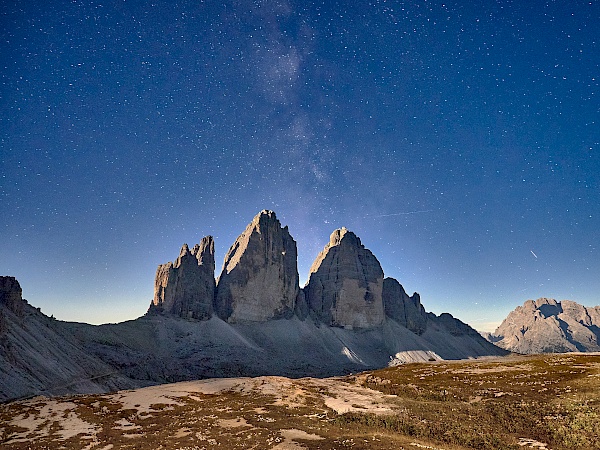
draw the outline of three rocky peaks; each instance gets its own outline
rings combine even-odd
[[[296,244],[287,227],[282,227],[274,212],[263,210],[256,216],[227,252],[220,276],[215,280],[214,240],[211,236],[204,237],[191,251],[185,243],[176,261],[158,266],[155,281],[154,297],[148,313],[166,313],[188,318],[204,320],[215,315],[231,323],[244,322],[259,322],[295,316],[303,319],[309,316],[329,326],[366,329],[380,326],[387,316],[416,333],[423,333],[427,318],[418,294],[409,297],[397,280],[386,277],[376,257],[364,246],[356,235],[345,228],[334,230],[329,242],[315,260],[310,270],[309,280],[303,289],[299,285]]]
[[[175,262],[160,265],[156,273],[154,298],[147,314],[137,319],[116,324],[93,325],[60,321],[47,316],[24,300],[19,282],[14,277],[0,277],[0,401],[24,396],[103,392],[168,382],[219,377],[276,375],[292,377],[321,377],[338,375],[397,364],[435,359],[458,359],[507,353],[482,338],[474,329],[447,314],[426,313],[417,294],[409,297],[398,281],[384,276],[379,262],[352,232],[342,228],[333,232],[329,242],[312,265],[308,283],[303,289],[299,287],[296,243],[271,211],[261,211],[227,252],[222,272],[215,281],[214,240],[207,236],[191,249],[185,244]]]

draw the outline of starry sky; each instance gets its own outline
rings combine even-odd
[[[18,277],[28,302],[59,319],[92,323],[119,322],[144,314],[152,298],[156,266],[175,259],[183,242],[192,245],[208,234],[215,236],[218,274],[228,247],[261,209],[273,209],[298,243],[300,283],[306,282],[310,265],[335,228],[346,226],[378,257],[386,275],[398,279],[408,292],[418,291],[427,311],[448,312],[480,330],[492,331],[514,307],[539,296],[574,300],[589,306],[600,305],[600,2],[595,1],[271,1],[138,1],[3,1],[0,8],[0,274]]]

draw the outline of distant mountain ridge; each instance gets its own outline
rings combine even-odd
[[[540,298],[534,301],[529,300],[511,312],[494,333],[486,336],[489,341],[502,348],[513,352],[526,354],[543,353],[584,352],[600,352],[600,306],[592,307],[586,307],[570,300],[557,301],[549,298]]]
[[[58,321],[46,316],[23,300],[19,283],[13,277],[0,277],[0,400],[32,395],[103,392],[152,384],[212,377],[282,375],[291,377],[336,375],[406,362],[433,358],[458,359],[507,353],[488,342],[469,326],[445,313],[439,316],[425,312],[417,293],[408,296],[399,282],[392,278],[385,278],[379,262],[354,233],[342,228],[333,232],[329,242],[315,260],[307,285],[301,289],[298,283],[296,245],[286,226],[282,228],[273,211],[261,211],[227,252],[221,274],[215,281],[214,242],[209,235],[191,249],[184,244],[177,260],[158,266],[155,281],[155,295],[145,316],[128,322],[96,326]]]

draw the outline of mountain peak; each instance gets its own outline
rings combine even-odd
[[[16,278],[11,276],[0,276],[0,305],[4,305],[11,311],[17,315],[22,315],[25,302],[22,298],[22,290],[20,285]]]
[[[384,312],[382,296],[383,284],[383,271],[378,261],[371,251],[365,248],[358,237],[352,232],[344,228],[336,229],[331,235],[329,242],[316,258],[311,267],[309,280],[305,288],[306,298],[310,309],[316,313],[320,320],[329,325],[351,328],[369,328],[383,324],[384,318]]]
[[[257,215],[236,240],[226,255],[222,271],[217,283],[216,310],[220,317],[231,322],[244,321],[264,321],[276,318],[286,317],[293,313],[299,292],[297,264],[297,250],[295,241],[290,235],[287,227],[282,227],[273,211],[263,210]]]
[[[333,247],[341,244],[343,240],[347,241],[351,245],[358,246],[362,245],[360,240],[356,234],[349,230],[345,227],[341,227],[341,228],[334,230],[330,236],[329,246]]]
[[[600,351],[600,306],[592,307],[586,307],[575,302],[567,300],[560,301],[543,297],[536,300],[528,300],[522,305],[513,310],[491,336],[490,341],[507,350],[519,353],[546,353],[578,351]]]
[[[211,317],[213,309],[215,286],[214,272],[215,268],[214,255],[214,242],[212,236],[206,236],[190,251],[187,243],[182,246],[179,256],[175,261],[160,265],[157,270],[155,280],[154,298],[151,304],[149,312],[164,312],[178,315],[185,318],[202,319],[207,319]]]

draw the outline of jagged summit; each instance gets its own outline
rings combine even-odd
[[[415,292],[410,298],[401,284],[396,279],[387,277],[383,281],[383,301],[386,316],[396,320],[400,325],[404,326],[416,334],[421,335],[425,331],[427,323],[427,315],[424,308],[421,304],[419,294]]]
[[[274,211],[263,210],[254,217],[227,252],[219,278],[215,281],[214,241],[209,235],[191,249],[184,243],[176,261],[158,266],[155,282],[155,295],[148,313],[165,313],[193,319],[209,319],[215,315],[229,323],[252,323],[297,317],[304,321],[308,316],[318,323],[333,327],[371,329],[383,326],[390,319],[417,335],[423,335],[431,324],[449,326],[456,332],[463,329],[451,320],[442,320],[424,310],[418,293],[408,296],[399,282],[392,278],[386,278],[379,262],[372,252],[364,246],[356,234],[344,227],[334,230],[323,250],[317,256],[311,267],[309,279],[304,288],[300,290],[297,263],[297,246],[286,225],[283,228]]]
[[[170,262],[159,266],[156,273],[154,295],[149,312],[153,313],[166,312],[186,318],[201,319],[207,319],[212,316],[213,310],[215,287],[214,273],[215,269],[214,250],[214,241],[212,236],[206,236],[190,250],[187,244],[182,245],[179,256],[174,263]]]
[[[332,248],[342,245],[342,240],[344,248],[350,248],[363,249],[365,248],[358,236],[344,227],[342,227],[333,231],[330,236],[329,242],[321,252],[317,256],[309,270],[309,275],[315,273],[321,265],[324,259]],[[308,285],[309,281],[305,284]]]
[[[306,300],[311,311],[323,322],[332,326],[368,328],[380,325],[384,322],[384,312],[382,296],[384,274],[379,262],[370,250],[366,249],[357,236],[345,228],[335,230],[331,235],[329,242],[315,260],[311,267],[309,280],[305,288]]]
[[[341,227],[341,228],[334,230],[330,236],[330,240],[329,245],[330,247],[335,246],[340,244],[343,238],[350,240],[352,240],[352,244],[356,246],[360,246],[362,245],[359,238],[354,233],[350,231],[345,227]]]
[[[489,335],[489,340],[502,348],[515,352],[528,354],[537,353],[581,351],[600,351],[600,306],[592,307],[586,307],[573,301],[567,300],[558,301],[550,298],[540,298],[536,300],[529,300],[511,312],[493,334]]]
[[[109,391],[156,383],[212,377],[273,375],[293,376],[330,376],[417,360],[433,354],[446,360],[506,353],[489,343],[470,327],[446,313],[438,317],[425,311],[416,293],[409,297],[399,282],[384,275],[378,260],[354,233],[344,228],[335,231],[313,265],[308,283],[303,290],[299,286],[296,243],[286,227],[282,227],[274,212],[265,210],[257,214],[227,252],[219,279],[215,281],[214,241],[210,235],[205,237],[191,249],[184,243],[176,260],[159,266],[156,273],[154,298],[146,315],[133,321],[97,326],[56,321],[21,300],[21,287],[13,277],[0,277],[0,367],[5,375],[0,378],[0,400],[22,396]]]
[[[22,298],[22,289],[16,278],[11,276],[0,276],[0,305],[4,305],[13,313],[19,316],[22,315],[25,302]]]
[[[301,298],[297,265],[296,243],[290,235],[287,226],[283,228],[273,211],[264,210],[257,214],[231,247],[226,255],[220,276],[215,280],[214,242],[211,236],[206,237],[190,251],[188,245],[184,244],[176,261],[158,266],[155,281],[155,295],[148,313],[167,313],[194,319],[208,319],[215,313],[224,320],[231,322],[258,322],[291,316],[294,312],[297,298]]]
[[[287,227],[282,227],[273,211],[264,210],[257,214],[226,254],[222,271],[218,281],[215,307],[219,317],[230,322],[249,321],[262,321],[279,318],[289,317],[293,314],[299,292],[299,277],[297,267],[297,252],[296,243],[290,234]]]

